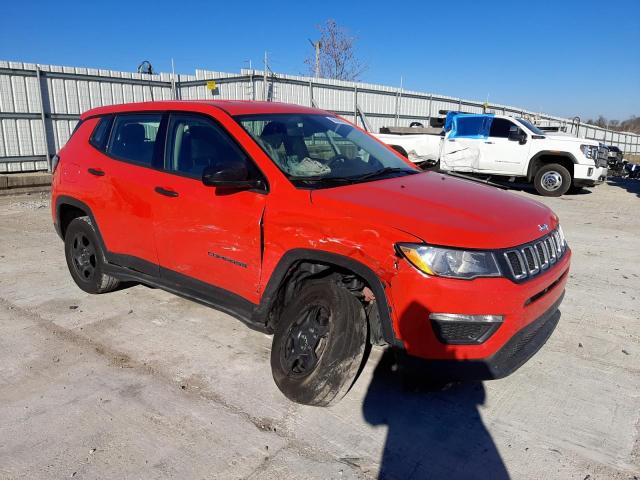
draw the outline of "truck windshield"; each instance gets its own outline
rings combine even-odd
[[[267,114],[239,116],[235,118],[261,147],[294,185],[306,188],[319,188],[366,181],[396,176],[420,173],[417,169],[400,158],[394,153],[363,132],[338,117],[318,114],[295,114]]]
[[[545,132],[540,129],[532,124],[528,121],[522,118],[517,118],[518,121],[530,130],[533,134],[540,135],[545,135]]]

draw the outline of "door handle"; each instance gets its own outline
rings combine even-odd
[[[449,142],[454,142],[457,140],[453,139],[448,139]]]
[[[179,196],[178,192],[176,192],[172,190],[165,189],[161,187],[157,186],[154,190],[159,194],[169,197],[177,197]]]
[[[99,169],[92,168],[88,168],[88,173],[89,173],[95,176],[104,176],[105,174],[105,172]]]
[[[494,142],[490,141],[486,141],[483,143],[488,144],[494,144]]]

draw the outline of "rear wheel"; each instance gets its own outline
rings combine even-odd
[[[567,169],[563,166],[558,164],[548,164],[542,166],[537,172],[534,178],[534,186],[538,193],[543,196],[556,197],[561,196],[567,192],[571,186],[571,175]]]
[[[391,145],[391,148],[404,157],[408,158],[408,154],[406,150],[401,146],[395,145]]]
[[[284,395],[294,402],[310,405],[325,406],[338,401],[346,394],[355,381],[364,358],[367,339],[367,325],[364,308],[358,299],[346,289],[329,280],[310,281],[301,288],[297,296],[283,311],[274,333],[271,355],[271,366],[275,382]]]
[[[72,220],[66,230],[65,235],[65,255],[70,274],[77,285],[86,292],[95,294],[108,292],[117,288],[120,282],[113,277],[103,273],[104,255],[99,243],[97,235],[89,217],[83,216]]]

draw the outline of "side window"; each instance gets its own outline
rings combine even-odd
[[[117,158],[148,166],[152,166],[156,139],[161,121],[161,114],[127,114],[116,116],[112,130],[111,137],[107,151],[109,154]]]
[[[114,117],[110,115],[108,116],[101,117],[92,134],[89,141],[95,147],[100,150],[104,151],[108,140],[113,118]]]
[[[489,117],[482,115],[473,115],[459,115],[454,118],[452,131],[449,138],[462,138],[479,139],[484,138],[488,135]]]
[[[494,118],[492,122],[489,134],[490,137],[508,138],[511,130],[516,130],[517,132],[518,128],[515,124],[508,120],[500,118]]]
[[[247,167],[250,178],[258,177],[258,170],[245,154],[223,129],[214,122],[204,117],[189,115],[171,115],[168,130],[168,138],[166,150],[166,169],[200,179],[204,169],[208,167],[221,168],[234,165],[243,164]]]

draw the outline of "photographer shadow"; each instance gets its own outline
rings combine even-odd
[[[379,470],[379,479],[491,479],[496,480],[509,478],[506,468],[495,445],[480,416],[479,407],[485,403],[485,392],[483,384],[479,382],[445,386],[428,384],[416,371],[406,372],[399,370],[394,352],[390,349],[385,351],[375,371],[363,404],[363,416],[368,423],[375,426],[386,425],[388,430]]]

